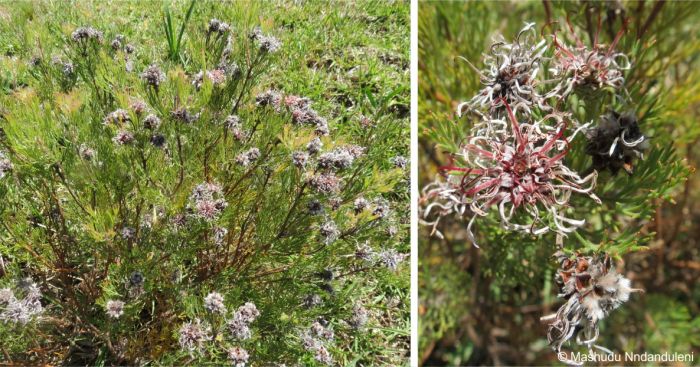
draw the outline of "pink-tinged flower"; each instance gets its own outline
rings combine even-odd
[[[555,279],[560,286],[560,297],[568,300],[555,313],[541,318],[542,321],[548,324],[548,340],[551,346],[556,351],[560,361],[569,365],[571,361],[561,349],[563,344],[575,337],[576,344],[585,346],[590,350],[594,347],[606,351],[608,350],[594,344],[599,335],[599,328],[598,323],[614,310],[629,300],[630,294],[643,290],[631,288],[631,282],[615,270],[608,255],[590,256],[577,255],[571,259],[559,251],[556,255],[561,263]]]
[[[166,77],[164,72],[155,64],[152,64],[143,71],[140,76],[143,81],[149,86],[153,87],[157,90],[161,83],[165,81]]]
[[[244,349],[240,347],[233,347],[228,350],[228,356],[229,360],[233,363],[234,367],[244,367],[249,359],[249,353]]]
[[[112,318],[117,319],[123,314],[124,310],[124,305],[125,305],[123,301],[115,300],[111,300],[107,301],[105,309],[108,316]]]
[[[424,189],[423,203],[430,202],[423,211],[424,224],[433,225],[434,232],[440,217],[450,213],[465,215],[468,210],[472,216],[467,228],[469,239],[477,245],[471,229],[477,216],[487,216],[491,208],[498,206],[502,227],[509,230],[517,230],[539,235],[552,230],[561,234],[570,233],[585,222],[565,217],[564,210],[569,204],[569,198],[573,192],[585,194],[600,204],[600,200],[593,192],[597,175],[596,171],[583,178],[563,164],[568,151],[569,143],[579,131],[588,126],[583,125],[576,129],[568,138],[564,137],[567,123],[563,116],[552,114],[535,123],[518,122],[510,107],[506,103],[510,124],[511,133],[504,137],[482,136],[471,137],[453,157],[465,162],[464,166],[453,163],[441,168],[447,177],[446,182],[435,182]],[[526,214],[532,218],[525,223],[514,223],[515,214]],[[426,219],[436,210],[438,218],[432,221]],[[554,126],[547,125],[546,120],[555,120]],[[553,224],[545,221],[547,213]]]
[[[624,33],[626,28],[620,30],[611,44],[607,47],[598,43],[598,34],[596,33],[592,48],[586,47],[580,39],[573,33],[573,27],[569,24],[570,29],[575,39],[576,46],[567,46],[557,38],[556,34],[552,35],[555,48],[553,66],[550,70],[556,78],[561,78],[560,82],[548,93],[547,97],[557,96],[563,98],[570,94],[576,87],[587,87],[596,89],[608,86],[616,89],[621,88],[624,83],[623,71],[629,69],[631,65],[626,54],[613,52],[615,47]]]
[[[1,150],[0,152],[0,179],[1,179],[14,169],[14,166],[10,160],[6,156]]]
[[[226,312],[226,307],[224,303],[224,296],[217,292],[211,292],[204,298],[204,306],[206,310],[212,313],[225,314]]]
[[[341,186],[341,179],[332,172],[324,173],[317,174],[309,179],[309,184],[318,192],[324,194],[330,194],[335,193],[339,191]]]
[[[545,40],[533,45],[533,40],[538,36],[533,23],[526,23],[525,27],[519,32],[513,43],[506,43],[503,37],[499,37],[491,46],[490,53],[484,57],[485,70],[480,71],[472,66],[480,76],[483,87],[481,91],[469,101],[461,103],[457,108],[457,113],[460,117],[465,109],[476,109],[487,108],[490,112],[503,108],[505,103],[510,104],[516,112],[521,109],[529,112],[532,107],[546,108],[543,104],[544,100],[537,90],[537,78],[542,57],[547,47]]]
[[[199,319],[183,324],[179,331],[179,343],[181,348],[192,352],[202,348],[205,342],[211,339],[211,328]]]
[[[125,130],[120,130],[122,131],[117,132],[117,135],[112,139],[116,145],[127,145],[132,143],[135,139],[134,135],[130,132]]]

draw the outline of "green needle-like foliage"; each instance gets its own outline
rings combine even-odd
[[[632,67],[623,73],[628,94],[621,98],[606,90],[594,94],[576,93],[557,109],[573,112],[572,118],[582,123],[592,121],[594,127],[611,110],[635,113],[642,132],[649,137],[650,149],[634,165],[633,173],[600,171],[594,192],[603,202],[599,205],[584,195],[571,197],[567,211],[574,218],[586,219],[586,224],[562,240],[565,252],[589,255],[607,253],[615,258],[619,271],[647,293],[631,295],[630,301],[601,322],[601,336],[596,343],[620,353],[698,353],[698,343],[691,335],[697,331],[698,282],[684,283],[698,273],[696,244],[680,240],[696,227],[685,223],[698,215],[697,209],[688,213],[672,203],[680,198],[687,204],[694,163],[688,161],[699,130],[697,123],[697,27],[700,8],[691,2],[658,3],[648,2],[530,2],[420,3],[419,8],[419,78],[420,188],[439,177],[438,167],[450,164],[448,153],[456,152],[466,141],[473,120],[456,118],[456,105],[473,97],[482,87],[478,75],[463,58],[482,69],[482,57],[498,33],[511,40],[523,26],[523,22],[536,22],[537,32],[550,40],[555,29],[559,38],[572,36],[572,30],[589,47],[599,32],[599,43],[609,45],[622,27],[627,27],[615,50],[628,56]],[[547,326],[538,319],[555,311],[563,302],[553,278],[559,265],[551,255],[558,249],[556,233],[534,236],[502,230],[497,212],[478,220],[475,231],[480,249],[473,248],[465,230],[471,215],[442,217],[438,228],[445,239],[430,235],[430,228],[422,227],[419,245],[420,329],[420,360],[424,365],[522,364],[529,365],[560,363],[547,342]],[[591,169],[591,157],[585,153],[586,139],[580,136],[573,141],[564,162],[578,173]],[[665,345],[654,335],[670,333],[679,328],[688,331],[686,336],[677,335]],[[677,297],[683,298],[676,304],[689,312],[661,311]],[[543,80],[553,79],[545,61]],[[667,285],[684,281],[683,289]],[[553,57],[553,46],[543,56]],[[658,274],[665,274],[667,278],[659,281]]]

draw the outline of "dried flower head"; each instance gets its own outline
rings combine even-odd
[[[255,27],[251,32],[249,36],[251,40],[257,42],[259,47],[260,51],[267,53],[273,53],[278,51],[281,46],[281,42],[276,38],[272,36],[264,35],[259,27]]]
[[[228,32],[230,28],[229,24],[226,23],[219,20],[215,18],[214,18],[209,21],[208,26],[207,32],[210,33],[218,33],[219,35],[223,35]]]
[[[579,126],[568,138],[564,137],[567,124],[564,116],[552,114],[537,122],[518,121],[507,103],[506,106],[510,121],[510,133],[506,135],[491,134],[472,136],[455,157],[467,164],[462,166],[451,164],[442,168],[447,177],[445,182],[436,181],[424,188],[422,202],[428,204],[422,214],[424,219],[436,210],[437,219],[422,222],[433,226],[434,233],[440,217],[452,213],[462,216],[468,211],[472,217],[467,227],[467,234],[473,245],[477,245],[471,229],[477,216],[486,216],[492,207],[498,206],[502,225],[505,229],[522,231],[537,235],[545,233],[551,230],[564,235],[583,225],[584,221],[567,218],[563,212],[568,205],[571,193],[586,194],[597,203],[601,201],[593,192],[597,175],[596,171],[583,178],[563,164],[568,151],[569,143],[586,125]],[[512,223],[516,212],[525,214],[532,219],[524,224]],[[550,215],[553,225],[544,222],[542,210]],[[501,120],[488,120],[498,129],[503,129]],[[547,120],[554,120],[554,124],[548,124]]]
[[[122,130],[117,132],[117,133],[113,138],[114,143],[118,145],[128,145],[132,143],[135,139],[134,135],[130,132],[125,130]]]
[[[117,319],[122,315],[124,311],[124,307],[125,303],[123,301],[115,300],[111,300],[107,301],[106,306],[105,305],[107,315],[112,318]]]
[[[155,134],[151,136],[150,141],[152,145],[158,148],[160,148],[164,147],[166,143],[166,139],[164,135],[160,134]]]
[[[224,296],[217,292],[210,292],[204,299],[204,308],[208,311],[215,314],[226,314],[226,307],[224,304]]]
[[[643,152],[649,148],[648,138],[640,131],[636,117],[631,113],[621,114],[613,111],[601,118],[599,125],[587,132],[588,143],[586,147],[586,153],[592,156],[594,169],[599,170],[609,169],[615,175],[621,167],[629,174],[633,174],[633,162],[635,158],[643,158]]]
[[[356,259],[368,262],[374,262],[374,260],[377,255],[367,241],[361,244],[357,245],[354,255]]]
[[[171,110],[171,114],[172,118],[183,123],[190,124],[200,119],[201,113],[194,114],[188,111],[188,109],[184,107],[179,107],[172,111]]]
[[[134,238],[136,233],[136,229],[127,226],[122,228],[120,233],[121,233],[122,238],[127,239],[132,239]]]
[[[322,203],[318,200],[316,199],[312,199],[307,205],[308,210],[310,215],[320,215],[324,213],[325,212]]]
[[[557,283],[560,287],[559,297],[566,299],[566,303],[562,305],[555,314],[542,317],[542,321],[548,323],[548,341],[563,363],[571,362],[561,350],[563,344],[574,337],[577,344],[586,346],[590,351],[599,335],[598,323],[612,311],[629,300],[630,294],[642,290],[631,288],[630,280],[624,277],[615,270],[608,255],[586,256],[579,254],[571,258],[560,252],[556,254],[560,262],[560,268],[556,276]]]
[[[228,233],[228,229],[227,229],[223,227],[215,227],[213,230],[213,241],[216,246],[222,246],[224,243],[226,236]]]
[[[13,170],[14,166],[12,162],[6,156],[1,150],[0,153],[0,179],[4,178],[7,174]]]
[[[361,212],[367,208],[370,202],[363,197],[358,197],[354,202],[354,210],[357,214]]]

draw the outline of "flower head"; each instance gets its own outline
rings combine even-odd
[[[76,42],[84,43],[88,41],[94,41],[101,44],[103,37],[103,33],[91,27],[80,27],[73,32],[71,36],[72,40]]]
[[[535,106],[545,109],[543,97],[537,92],[537,77],[542,56],[547,48],[544,40],[534,45],[533,40],[537,33],[534,27],[535,23],[527,23],[512,43],[506,43],[502,37],[492,44],[489,55],[485,55],[484,62],[487,68],[479,73],[484,87],[473,99],[458,106],[457,113],[461,116],[465,107],[476,109],[486,108],[490,111],[502,110],[506,103],[511,105],[516,112],[521,109],[528,111]]]
[[[152,64],[144,70],[141,75],[141,79],[149,86],[153,87],[157,90],[159,86],[165,79],[165,75],[161,69],[155,64]]]
[[[179,343],[181,348],[192,352],[202,348],[205,342],[211,339],[211,328],[205,324],[199,319],[195,319],[194,321],[190,321],[182,325],[179,331]]]
[[[208,311],[212,313],[219,314],[226,314],[226,307],[224,304],[224,297],[220,293],[216,292],[211,292],[205,297],[204,302],[204,308]]]
[[[131,118],[127,110],[121,109],[117,109],[106,116],[103,120],[103,125],[113,125],[120,126],[126,123],[131,122]]]
[[[228,350],[228,356],[229,360],[233,363],[234,367],[244,367],[248,361],[249,357],[248,352],[244,349],[240,347],[233,347]]]
[[[325,244],[330,244],[334,242],[339,238],[340,232],[336,224],[332,220],[328,220],[322,224],[319,228],[319,232],[321,235]]]
[[[262,107],[270,106],[277,110],[281,107],[282,96],[279,92],[270,89],[256,96],[256,105]]]
[[[618,33],[610,46],[606,47],[598,43],[596,32],[593,48],[589,48],[574,34],[576,46],[566,46],[554,33],[553,38],[555,47],[553,67],[551,69],[552,75],[562,80],[549,92],[548,96],[556,96],[563,98],[569,95],[575,88],[582,87],[594,89],[602,88],[607,86],[616,89],[622,88],[624,82],[623,71],[629,69],[631,65],[626,55],[622,53],[616,53],[614,49],[625,31],[624,27]]]
[[[124,305],[125,305],[123,301],[115,300],[111,300],[107,301],[106,306],[105,305],[107,315],[112,318],[117,319],[123,314],[124,310]]]
[[[340,178],[336,176],[333,172],[328,172],[324,173],[320,173],[312,177],[309,181],[310,185],[318,192],[324,194],[329,194],[337,192],[340,190],[341,183]]]
[[[121,130],[117,132],[117,133],[113,138],[114,143],[118,145],[128,145],[132,143],[135,139],[134,135],[130,132],[125,130]]]
[[[156,130],[160,127],[161,123],[161,120],[155,115],[151,114],[144,118],[143,123],[144,127],[150,130]]]
[[[579,131],[588,126],[582,124],[568,138],[564,137],[567,123],[563,116],[552,114],[537,122],[519,122],[506,103],[510,121],[510,132],[506,135],[479,135],[471,137],[456,156],[467,164],[463,166],[454,163],[442,168],[448,177],[445,182],[437,181],[424,189],[423,203],[430,202],[423,212],[423,218],[427,218],[435,210],[438,218],[424,224],[433,224],[434,231],[440,216],[455,212],[462,217],[468,210],[472,216],[467,228],[467,233],[472,243],[477,244],[471,229],[476,216],[486,216],[492,207],[497,206],[500,214],[502,226],[506,229],[523,231],[538,235],[552,230],[561,234],[569,233],[584,224],[583,220],[570,219],[564,216],[563,208],[567,207],[571,193],[579,193],[587,195],[599,204],[601,200],[592,192],[595,186],[596,171],[583,178],[563,164],[568,151],[569,143]],[[516,212],[530,216],[531,220],[526,223],[513,223]],[[543,211],[551,215],[552,225],[544,222]],[[502,128],[502,120],[493,120],[498,129]],[[546,121],[551,119],[555,121],[553,128]]]
[[[5,155],[1,150],[0,152],[0,179],[4,178],[7,174],[7,173],[12,171],[14,167],[12,163]]]

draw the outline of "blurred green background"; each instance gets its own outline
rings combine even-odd
[[[509,41],[526,22],[536,22],[538,31],[548,24],[561,29],[568,17],[583,42],[589,47],[600,16],[600,41],[608,45],[627,18],[627,30],[616,50],[627,53],[634,66],[624,74],[633,104],[615,108],[634,108],[644,132],[652,138],[653,149],[633,176],[601,174],[598,181],[604,204],[600,209],[581,202],[579,216],[590,221],[579,237],[570,236],[565,245],[584,251],[603,249],[615,255],[621,272],[646,293],[636,295],[601,323],[601,336],[596,343],[619,353],[694,353],[696,366],[700,358],[700,259],[697,239],[700,235],[700,178],[695,170],[700,156],[697,146],[700,135],[699,112],[700,64],[700,3],[690,2],[613,1],[607,2],[502,1],[498,2],[419,2],[419,171],[421,188],[436,177],[438,166],[446,162],[440,130],[457,142],[469,132],[469,121],[455,119],[455,105],[472,97],[480,88],[478,75],[457,57],[462,56],[481,68],[481,55],[499,32]],[[466,238],[466,221],[447,216],[440,224],[445,240],[429,236],[429,227],[419,228],[419,358],[421,365],[561,365],[546,340],[546,328],[538,318],[555,311],[561,305],[553,279],[555,267],[553,259],[554,235],[538,239],[502,232],[493,217],[479,226],[481,249],[473,248]],[[568,164],[580,169],[590,163],[581,158]]]

